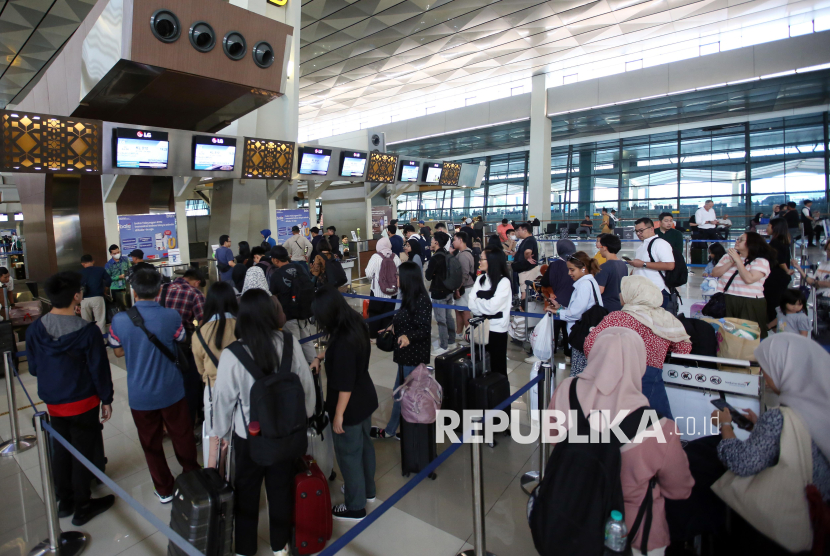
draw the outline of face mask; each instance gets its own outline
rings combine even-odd
[[[517,238],[517,236],[513,235],[511,235],[510,238],[512,240],[516,240]]]
[[[115,260],[119,260],[121,256],[121,254],[119,253],[115,254],[114,253],[113,257]]]

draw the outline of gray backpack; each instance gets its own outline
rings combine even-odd
[[[462,272],[462,267],[459,260],[455,257],[450,255],[446,255],[446,275],[443,280],[444,286],[448,289],[453,291],[458,290],[461,286],[463,281]]]

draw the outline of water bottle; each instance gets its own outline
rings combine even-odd
[[[736,329],[736,327],[734,323],[727,321],[723,318],[722,317],[719,321],[722,327],[727,331],[733,334]]]
[[[615,510],[611,512],[610,519],[606,522],[605,531],[605,541],[606,553],[623,553],[627,544],[627,528],[620,511]]]

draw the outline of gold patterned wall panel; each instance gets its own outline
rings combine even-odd
[[[444,162],[440,178],[439,184],[443,186],[458,186],[461,167],[461,163]]]
[[[390,154],[375,152],[371,152],[369,155],[367,176],[365,180],[369,182],[390,183],[395,183],[398,156]]]
[[[274,140],[253,138],[246,137],[244,141],[243,172],[244,177],[264,179],[290,179],[291,177],[295,146],[293,142],[283,142]]]
[[[0,143],[0,171],[37,173],[44,172],[72,172],[96,174],[101,173],[101,144],[102,122],[77,118],[28,113],[17,111],[2,111],[2,143]]]

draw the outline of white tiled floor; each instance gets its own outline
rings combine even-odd
[[[471,548],[472,525],[470,465],[469,447],[463,446],[439,468],[437,481],[425,480],[339,553],[351,556],[378,556],[390,554],[452,556],[463,549]],[[533,547],[525,516],[526,497],[519,488],[519,476],[532,465],[535,447],[519,445],[505,437],[494,449],[484,448],[485,497],[488,541],[500,554],[531,554]],[[23,556],[47,535],[37,451],[33,449],[12,458],[0,459],[0,489],[5,503],[0,508],[0,556]],[[169,522],[170,506],[161,506],[153,493],[152,484],[126,399],[126,374],[122,361],[111,357],[115,395],[113,417],[104,427],[105,450],[108,459],[107,474],[121,487],[164,522]],[[85,553],[94,556],[161,556],[167,553],[167,538],[120,499],[115,506],[80,529],[89,534],[91,540]],[[369,512],[407,482],[400,472],[400,444],[394,440],[376,442],[378,501],[368,505]],[[373,423],[385,426],[392,407],[391,390],[397,370],[390,355],[373,348],[370,372],[377,389],[380,406],[373,416]],[[527,354],[511,345],[508,364],[513,392],[527,382],[530,366],[522,361]],[[266,500],[262,495],[259,554],[269,555]],[[32,408],[18,411],[22,433],[32,433]],[[36,378],[27,374],[25,362],[21,369],[22,380],[38,404]],[[164,440],[170,468],[175,474],[181,471],[168,440]],[[342,501],[339,478],[332,485],[333,505]],[[335,521],[334,534],[335,540],[353,525]],[[9,438],[8,416],[0,418],[0,437]],[[18,408],[30,404],[18,386]],[[74,530],[69,517],[61,520],[63,530]],[[98,486],[92,496],[108,494],[108,488]],[[0,394],[0,414],[7,410],[5,397]],[[515,407],[526,407],[521,399]]]

